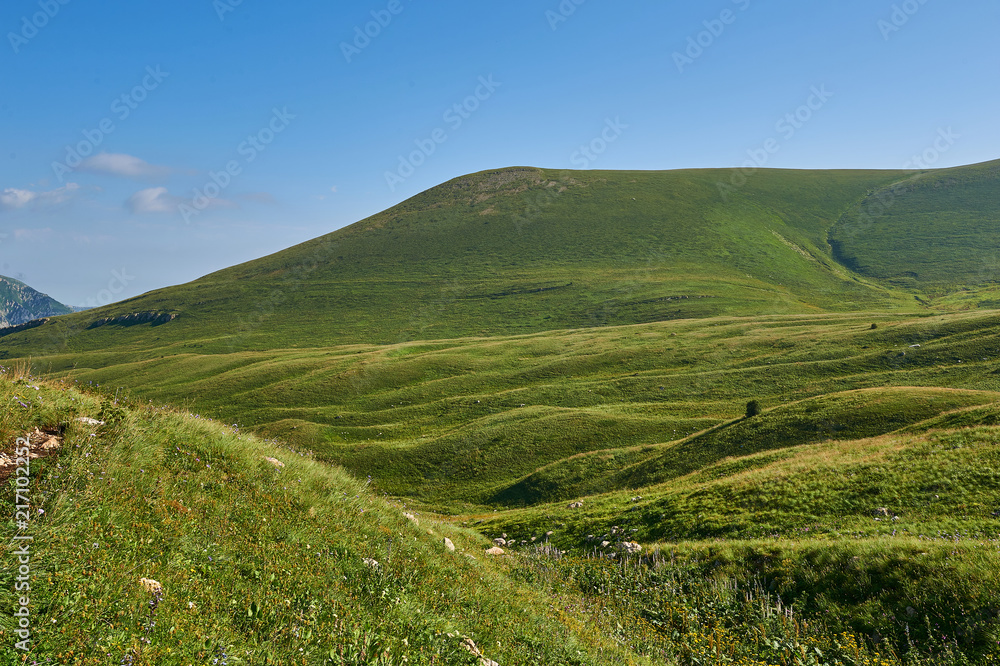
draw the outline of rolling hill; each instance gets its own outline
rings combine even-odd
[[[79,663],[110,663],[130,653],[151,663],[198,663],[242,657],[249,663],[488,663],[460,646],[466,635],[502,663],[929,665],[998,663],[1000,458],[1000,299],[981,250],[993,243],[997,162],[941,171],[760,171],[734,191],[730,171],[564,172],[516,168],[466,175],[335,233],[186,284],[0,335],[0,432],[5,442],[37,426],[73,445],[32,475],[45,510],[32,523],[55,585],[38,603],[46,646]],[[140,570],[165,582],[157,629],[141,588],[122,590],[121,582]],[[503,539],[503,557],[485,556],[492,539]],[[744,416],[750,399],[764,406],[760,415]],[[104,425],[81,424],[79,416],[98,416]],[[15,626],[0,615],[0,635]]]
[[[156,349],[159,356],[197,347],[210,353],[356,343],[385,344],[410,340],[526,333],[560,329],[739,314],[918,309],[914,297],[864,280],[836,264],[825,237],[840,215],[868,192],[908,177],[906,172],[850,171],[763,171],[723,200],[717,185],[732,178],[728,171],[612,172],[564,172],[515,168],[463,176],[416,196],[384,212],[333,233],[258,260],[214,273],[191,283],[160,290],[65,319],[1,342],[10,355],[38,354],[48,349],[80,352],[114,348],[127,355]],[[176,316],[168,325],[136,328],[122,318],[141,313]]]

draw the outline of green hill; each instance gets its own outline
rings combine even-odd
[[[642,663],[631,651],[589,630],[582,620],[555,612],[537,587],[524,582],[519,563],[485,554],[489,543],[475,532],[423,515],[411,522],[402,507],[375,496],[366,484],[295,451],[189,415],[153,408],[130,408],[23,376],[13,380],[0,374],[0,453],[13,456],[15,438],[42,428],[32,442],[37,451],[42,438],[59,437],[62,447],[32,461],[23,490],[31,505],[30,520],[17,534],[31,537],[27,592],[15,593],[17,566],[0,569],[0,664],[22,663],[22,653],[15,649],[16,599],[28,596],[31,656],[41,663],[129,664],[480,664],[460,643],[468,636],[493,660],[567,664]],[[139,583],[141,578],[155,579],[164,589],[158,600]],[[16,515],[13,490],[0,498],[5,515]],[[14,471],[4,461],[0,468],[5,487],[14,484]],[[104,426],[87,425],[78,419],[100,415]],[[23,543],[10,541],[4,556]]]
[[[0,453],[13,456],[15,437],[34,431],[32,446],[46,455],[32,460],[24,489],[30,500],[30,517],[16,534],[31,537],[28,610],[31,657],[40,662],[92,664],[488,664],[597,664],[800,663],[881,666],[996,663],[998,623],[995,590],[1000,578],[996,549],[997,428],[798,446],[782,458],[750,453],[751,464],[709,463],[697,473],[634,498],[622,493],[589,497],[581,510],[554,505],[455,519],[415,511],[375,495],[367,484],[292,449],[200,417],[148,405],[126,404],[5,369],[0,378]],[[0,570],[0,664],[22,663],[22,653],[10,647],[20,638],[14,566]],[[647,543],[641,555],[594,557],[629,538]],[[13,465],[1,464],[7,486],[0,508],[16,516]],[[505,554],[489,556],[487,536],[505,535]],[[40,449],[41,440],[58,440],[58,449]],[[483,659],[461,646],[471,640]],[[80,421],[98,415],[102,426]]]
[[[909,666],[999,663],[998,467],[1000,368],[999,290],[962,260],[971,246],[989,244],[995,163],[939,172],[763,171],[723,198],[717,183],[730,181],[730,171],[582,172],[506,169],[461,177],[333,234],[192,282],[21,330],[0,331],[0,376],[0,442],[37,427],[65,438],[61,454],[32,463],[32,492],[41,510],[31,522],[46,583],[34,598],[39,640],[58,662],[115,664],[131,653],[137,663],[485,663],[460,646],[466,635],[499,663]],[[167,593],[157,602],[135,582],[141,575],[162,581]],[[1,604],[12,609],[13,568],[0,573]],[[896,197],[884,216],[864,216],[886,191]],[[955,212],[962,235],[922,211]],[[505,539],[502,559],[484,555],[493,537]],[[15,618],[0,613],[0,638],[11,638]],[[762,414],[743,418],[749,400],[762,404]],[[28,363],[54,383],[24,377]],[[0,508],[14,512],[12,485]],[[76,419],[99,415],[100,428]],[[419,527],[402,514],[420,510]]]
[[[825,235],[841,214],[869,191],[905,178],[906,172],[866,171],[762,171],[740,190],[723,199],[716,184],[731,177],[729,171],[607,172],[563,172],[519,167],[464,176],[424,192],[384,212],[326,236],[198,280],[83,313],[1,342],[12,356],[56,349],[76,352],[115,348],[124,353],[172,354],[193,348],[213,352],[317,346],[351,342],[383,343],[473,335],[494,335],[723,315],[916,308],[914,298],[859,280],[832,260]],[[148,313],[150,325],[127,326],[126,315]],[[177,318],[157,327],[154,315],[171,315]]]
[[[920,172],[904,180],[875,189],[844,213],[830,231],[830,241],[837,259],[860,274],[903,287],[938,292],[953,290],[957,287],[1000,283],[1000,265],[995,251],[1000,244],[1000,160],[966,167]]]

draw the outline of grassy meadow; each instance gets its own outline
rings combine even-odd
[[[110,664],[632,664],[790,666],[993,664],[1000,661],[1000,603],[1000,287],[991,262],[999,162],[939,171],[761,171],[735,189],[730,171],[619,172],[500,169],[458,178],[339,231],[264,258],[115,304],[0,334],[0,443],[38,427],[63,436],[62,451],[32,463],[33,619],[39,663]],[[25,662],[9,650],[15,617],[0,613],[0,664]],[[14,569],[4,564],[0,602],[12,609]],[[14,515],[14,479],[7,479],[0,506]],[[143,576],[163,583],[162,596],[142,588]],[[500,537],[504,555],[485,553]],[[468,637],[483,657],[461,646]]]

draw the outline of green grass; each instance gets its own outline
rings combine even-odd
[[[841,214],[868,192],[907,176],[899,171],[762,171],[743,189],[723,200],[716,183],[730,180],[730,171],[696,170],[659,172],[557,171],[525,168],[483,172],[454,179],[350,227],[257,260],[214,273],[201,279],[58,320],[37,329],[3,338],[3,350],[12,356],[111,350],[126,360],[191,352],[204,353],[436,339],[475,335],[499,335],[723,315],[871,310],[913,310],[919,306],[912,296],[861,279],[835,263],[825,235]],[[173,312],[179,318],[161,325],[87,327],[96,320],[140,312]]]
[[[587,627],[586,617],[566,617],[553,611],[543,594],[516,578],[516,564],[484,555],[485,539],[473,532],[421,514],[419,527],[403,516],[404,508],[374,495],[365,483],[292,450],[194,416],[150,407],[125,409],[58,384],[0,379],[0,439],[6,443],[34,427],[63,428],[65,440],[60,455],[33,461],[30,474],[31,522],[25,533],[33,537],[30,579],[32,657],[43,663],[117,664],[130,654],[134,664],[209,664],[227,654],[229,664],[403,664],[473,664],[478,662],[460,647],[461,636],[471,636],[487,655],[504,663],[648,663]],[[23,663],[13,647],[15,568],[5,566],[1,572],[0,664]],[[141,576],[159,581],[166,591],[157,605],[139,583]],[[4,514],[14,516],[13,478],[0,499]],[[109,422],[96,430],[73,419],[100,414]],[[442,546],[445,535],[457,545],[454,554]],[[286,465],[278,469],[263,458],[272,455]],[[363,558],[376,559],[378,568],[368,567]]]
[[[32,522],[31,610],[34,657],[43,663],[118,664],[129,654],[134,664],[252,663],[327,664],[476,663],[458,644],[467,635],[499,663],[621,664],[868,665],[996,664],[999,608],[992,592],[1000,580],[1000,525],[983,516],[1000,489],[997,427],[793,447],[794,456],[718,475],[718,465],[651,490],[659,494],[619,507],[621,496],[591,497],[582,511],[550,506],[514,511],[478,521],[419,513],[419,527],[403,516],[404,506],[373,494],[369,485],[292,449],[200,417],[146,405],[116,405],[107,398],[27,377],[0,379],[0,440],[6,442],[35,427],[63,429],[64,449],[31,465]],[[602,516],[647,543],[644,558],[588,557],[594,546],[576,534],[600,523]],[[503,528],[515,539],[549,527],[556,530],[542,547],[494,559],[483,554],[487,536]],[[727,541],[690,539],[719,533],[721,519],[737,525],[740,511],[767,517],[778,534],[761,539],[735,529]],[[901,519],[884,525],[849,505],[858,498],[889,504]],[[14,620],[7,610],[0,617],[1,663],[22,663],[12,649]],[[685,539],[650,550],[656,528],[683,525]],[[0,572],[0,604],[13,609],[14,569]],[[801,530],[802,509],[814,513],[807,520],[841,521],[837,530]],[[139,577],[154,578],[165,587],[157,602],[139,583]],[[14,513],[12,479],[0,500],[3,510]],[[108,423],[96,429],[74,419],[98,415]],[[441,545],[446,535],[458,546],[452,554]],[[277,469],[264,456],[280,459],[286,466]],[[560,555],[550,544],[576,552]]]
[[[957,285],[980,285],[1000,281],[1000,266],[994,249],[1000,241],[1000,217],[1000,191],[997,186],[1000,175],[1000,162],[995,161],[972,166],[916,173],[899,183],[875,189],[842,216],[831,229],[830,240],[838,260],[859,273],[898,286],[937,294],[954,290]]]
[[[320,459],[343,466],[362,479],[371,474],[379,490],[462,512],[485,506],[546,502],[660,482],[726,456],[823,440],[877,435],[966,406],[994,400],[1000,356],[996,313],[978,311],[934,316],[834,314],[693,320],[493,338],[473,338],[385,346],[361,345],[209,355],[187,354],[101,368],[101,355],[80,354],[48,357],[35,367],[112,392],[130,386],[138,397],[171,403],[314,450]],[[760,400],[766,412],[755,420],[739,422],[748,400]]]
[[[221,653],[258,663],[463,663],[457,635],[470,635],[499,663],[738,663],[746,666],[995,663],[1000,505],[999,413],[1000,287],[962,257],[992,243],[996,163],[920,175],[897,171],[763,171],[723,200],[717,186],[726,171],[618,172],[490,171],[459,178],[336,233],[195,281],[0,337],[0,356],[25,362],[60,384],[0,381],[0,433],[8,440],[32,426],[66,426],[64,455],[38,463],[33,489],[46,511],[33,522],[45,584],[36,599],[43,648],[67,663],[114,663],[129,651],[146,663],[208,663]],[[138,576],[158,578],[167,588],[154,631]],[[499,561],[481,555],[489,539],[504,533],[525,549]],[[139,312],[176,314],[168,323],[123,325],[112,318]],[[647,557],[609,557],[617,541],[642,541]],[[71,418],[97,412],[112,423],[93,434]],[[880,216],[863,216],[886,191],[896,194]],[[420,528],[402,518],[403,505],[422,512]],[[743,419],[749,400],[760,402],[763,413]],[[265,454],[286,461],[281,471],[262,460]],[[442,550],[444,535],[456,542],[458,555]],[[5,568],[1,595],[13,588]]]

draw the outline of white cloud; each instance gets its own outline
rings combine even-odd
[[[125,205],[133,214],[146,213],[154,213],[175,212],[182,200],[169,194],[167,187],[154,187],[138,191],[129,198]]]
[[[52,228],[44,228],[40,229],[18,229],[14,230],[14,238],[18,241],[35,242],[44,241],[50,241],[56,234]]]
[[[75,183],[69,183],[65,186],[49,191],[36,191],[13,188],[8,188],[0,191],[0,210],[12,210],[26,207],[30,205],[37,206],[53,206],[64,202],[76,195],[81,187]]]
[[[163,179],[171,174],[171,168],[150,164],[139,158],[125,154],[99,153],[83,161],[80,166],[81,170],[118,176],[127,178],[151,180]]]
[[[183,204],[199,211],[215,209],[230,209],[239,208],[238,203],[222,198],[204,199],[200,201],[198,206],[194,205],[193,201],[172,195],[166,187],[153,187],[141,190],[133,194],[125,203],[126,208],[134,214],[155,213],[168,213],[179,212],[179,206]]]

